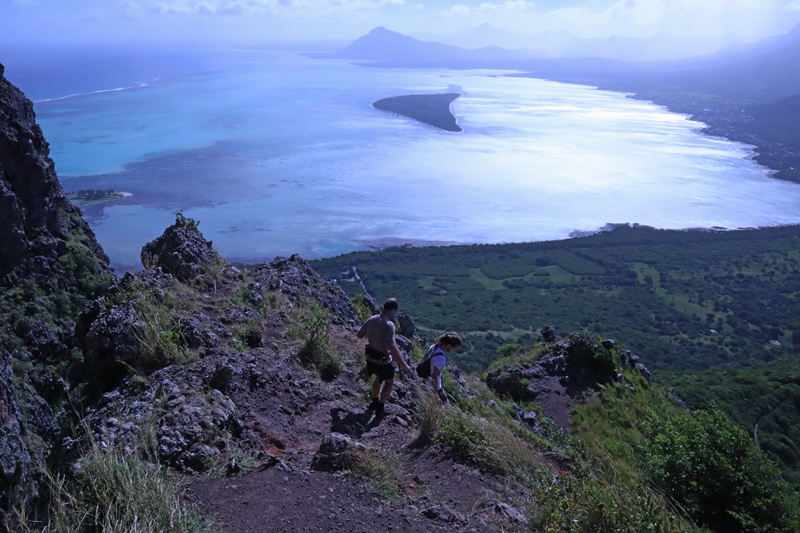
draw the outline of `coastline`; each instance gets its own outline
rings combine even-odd
[[[370,252],[379,252],[392,249],[405,248],[437,248],[483,246],[512,246],[542,243],[554,243],[594,237],[598,235],[614,233],[616,231],[639,230],[668,233],[693,234],[730,234],[738,232],[751,232],[789,230],[795,228],[800,230],[800,224],[790,224],[749,227],[728,228],[719,226],[705,227],[670,228],[659,228],[649,225],[630,222],[626,223],[608,223],[595,230],[574,230],[565,238],[507,242],[466,242],[408,239],[393,237],[388,237],[384,239],[376,239],[360,242],[366,247],[334,255],[328,255],[311,258],[300,256],[307,260],[316,261],[337,257],[351,253]],[[225,256],[229,261],[237,265],[258,265],[271,261],[280,256],[270,257],[249,257]]]
[[[699,133],[712,137],[720,138],[752,147],[752,160],[767,169],[770,178],[800,184],[800,150],[777,140],[768,140],[747,126],[754,122],[753,111],[756,106],[730,101],[714,101],[715,95],[684,93],[678,90],[673,91],[648,89],[642,90],[622,82],[607,81],[581,77],[568,79],[559,76],[537,75],[529,72],[519,71],[504,76],[539,79],[575,85],[582,85],[596,89],[623,94],[630,99],[648,102],[660,106],[670,113],[682,115],[705,126]]]

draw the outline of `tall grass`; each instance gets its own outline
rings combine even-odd
[[[342,360],[335,352],[330,343],[328,318],[325,310],[312,302],[300,317],[297,325],[289,331],[290,335],[305,340],[297,356],[304,365],[313,367],[318,373],[321,379],[328,381],[335,379],[342,370]]]
[[[137,318],[133,333],[138,342],[136,357],[128,364],[136,371],[146,373],[170,364],[188,362],[193,356],[192,352],[181,344],[180,326],[175,319],[179,312],[190,313],[196,311],[198,304],[195,293],[184,285],[178,283],[170,289],[158,289],[144,285],[140,280],[134,279],[110,297],[105,305],[105,309],[133,301]]]
[[[185,533],[211,533],[217,531],[212,521],[179,499],[177,486],[160,466],[148,463],[136,454],[128,454],[118,449],[101,449],[96,447],[83,457],[80,470],[74,482],[68,483],[62,475],[50,477],[51,498],[50,517],[44,522],[33,523],[23,519],[16,529],[21,533],[37,531],[44,533],[160,533],[164,532]]]
[[[168,306],[158,300],[156,296],[150,291],[140,291],[136,299],[136,307],[140,318],[139,326],[133,331],[139,343],[138,355],[135,366],[137,370],[146,372],[155,369],[174,363],[186,362],[189,358],[186,350],[180,344],[180,332],[178,326],[173,320],[173,312]]]
[[[398,499],[401,495],[401,490],[399,482],[400,459],[395,452],[384,449],[376,450],[368,448],[351,448],[346,451],[345,462],[352,473],[366,480],[373,491],[387,499],[392,500]]]
[[[536,493],[537,503],[533,506],[529,525],[533,531],[543,531],[555,533],[627,532],[632,533],[646,532],[665,533],[681,531],[702,532],[672,512],[662,498],[643,488],[612,484],[601,478],[585,477],[580,478],[564,473],[546,482]]]
[[[528,443],[497,419],[506,416],[496,410],[491,417],[485,417],[465,411],[456,405],[439,405],[432,391],[420,390],[417,403],[418,407],[417,413],[420,431],[417,441],[420,445],[433,442],[446,446],[455,460],[466,463],[471,463],[485,471],[507,475],[518,475],[523,476],[537,472],[543,467],[539,453]]]

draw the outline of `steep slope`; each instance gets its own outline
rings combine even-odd
[[[61,422],[66,422],[62,403],[69,395],[71,372],[76,366],[70,356],[70,329],[73,320],[87,302],[97,297],[109,282],[108,260],[79,211],[64,196],[49,155],[49,147],[36,123],[32,103],[3,76],[4,70],[0,64],[0,398],[0,512],[7,511],[14,501],[21,499],[32,503],[38,491],[34,478],[34,464],[43,464],[59,436]]]
[[[691,518],[717,531],[732,531],[744,521],[790,528],[797,523],[789,489],[778,480],[777,470],[743,433],[719,413],[695,415],[706,425],[695,429],[692,415],[646,378],[649,374],[629,351],[581,332],[559,340],[551,330],[532,346],[502,360],[484,377],[465,376],[452,365],[443,379],[451,404],[440,406],[425,384],[399,378],[384,417],[368,410],[369,380],[362,377],[363,343],[354,336],[360,320],[343,291],[294,255],[242,272],[219,258],[204,263],[190,278],[177,279],[163,269],[177,249],[187,250],[186,241],[204,243],[194,221],[180,218],[164,235],[171,245],[147,245],[146,250],[161,249],[147,270],[125,278],[83,315],[86,358],[106,376],[115,369],[120,378],[87,413],[68,455],[70,463],[94,465],[99,453],[113,474],[120,453],[129,460],[156,462],[184,475],[183,510],[202,509],[222,531],[523,531],[532,530],[572,531],[577,520],[581,531],[667,531],[692,529],[651,486],[651,478],[670,487],[679,503],[691,502]],[[688,489],[680,484],[680,465],[671,465],[672,434],[649,439],[650,427],[675,427],[678,434],[687,423],[691,432],[709,432],[708,442],[688,460],[705,468],[721,463],[726,481],[699,480]],[[78,497],[71,512],[108,518],[110,512]],[[425,341],[397,337],[405,356],[419,359]],[[141,501],[139,486],[115,494],[120,501]],[[750,487],[745,495],[724,489],[742,483]],[[81,495],[94,486],[77,477]],[[151,511],[130,506],[140,520]],[[738,453],[729,455],[724,447],[735,444]],[[368,315],[366,300],[354,301]],[[728,508],[743,518],[730,519]]]

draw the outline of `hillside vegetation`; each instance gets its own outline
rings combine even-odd
[[[670,383],[692,408],[708,407],[712,401],[752,432],[758,422],[761,445],[781,464],[787,477],[796,481],[799,467],[797,429],[800,387],[796,378],[800,325],[796,311],[800,273],[800,227],[790,227],[724,232],[655,230],[650,228],[621,226],[610,232],[570,240],[521,244],[457,246],[432,248],[392,248],[378,253],[360,252],[314,262],[315,269],[334,278],[351,295],[367,290],[379,298],[394,296],[400,300],[402,311],[411,314],[430,338],[436,331],[458,329],[465,339],[464,351],[453,358],[462,367],[473,372],[484,369],[503,353],[502,345],[532,346],[544,326],[553,325],[558,333],[583,330],[623,340],[664,383]],[[783,373],[767,370],[778,367],[789,370]],[[773,366],[759,366],[774,360]]]
[[[398,296],[404,310],[434,330],[458,328],[470,338],[463,354],[458,356],[459,365],[471,371],[483,368],[496,356],[496,348],[506,342],[533,342],[542,328],[550,323],[559,331],[587,330],[625,339],[629,347],[644,358],[651,368],[690,371],[720,366],[747,366],[792,352],[795,344],[800,344],[800,320],[795,312],[800,280],[800,227],[724,232],[655,230],[650,228],[621,226],[612,231],[577,239],[537,243],[388,249],[378,253],[358,252],[312,262],[316,270],[335,279],[352,296],[365,290],[380,298]],[[360,279],[353,279],[353,267]]]
[[[78,406],[74,429],[62,428],[62,446],[41,465],[40,495],[25,500],[9,499],[2,524],[11,532],[294,531],[532,531],[564,532],[793,531],[800,528],[799,496],[745,431],[715,407],[690,413],[663,387],[653,382],[628,350],[584,331],[530,343],[528,348],[506,346],[486,372],[468,376],[452,365],[442,379],[450,402],[441,406],[428,386],[415,380],[399,379],[383,416],[368,410],[370,379],[363,375],[363,341],[355,338],[366,299],[349,300],[338,285],[318,275],[299,257],[283,258],[242,271],[216,255],[197,229],[198,223],[178,213],[175,224],[142,250],[146,270],[117,280],[76,319],[71,360],[63,363],[71,405]],[[42,365],[13,359],[14,387],[23,388]],[[425,340],[397,338],[405,356],[417,362],[425,353]]]

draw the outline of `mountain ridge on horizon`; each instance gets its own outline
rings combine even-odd
[[[521,36],[485,22],[475,27],[465,27],[446,34],[437,34],[429,32],[415,32],[407,35],[426,42],[436,42],[468,49],[474,49],[490,46],[495,46],[533,57],[571,58],[589,56],[627,61],[675,61],[704,57],[724,57],[737,54],[764,51],[781,46],[800,37],[800,23],[786,33],[770,36],[752,42],[730,43],[708,38],[693,40],[671,34],[661,33],[648,38],[623,37],[614,35],[600,38],[582,38],[567,30],[545,30],[531,36]]]
[[[583,43],[558,54],[548,53],[548,48],[514,48],[476,37],[476,33],[498,32],[502,35],[513,35],[508,32],[485,23],[469,31],[463,30],[444,35],[424,34],[404,34],[378,26],[356,39],[347,46],[330,54],[316,54],[320,57],[358,60],[411,62],[462,61],[502,61],[513,60],[581,62],[586,61],[602,61],[636,70],[640,68],[660,70],[675,70],[714,67],[754,58],[800,42],[800,23],[784,34],[769,37],[750,43],[743,43],[725,47],[703,53],[678,57],[648,57],[649,52],[640,50],[662,48],[672,43],[675,37],[661,34],[648,39],[641,39],[613,36],[601,39],[581,39],[570,33],[546,31],[539,35],[549,39],[556,35],[568,40],[574,39]],[[639,57],[626,56],[620,53],[604,53],[611,47],[639,48]],[[480,46],[470,47],[441,39],[454,35],[463,37]]]

